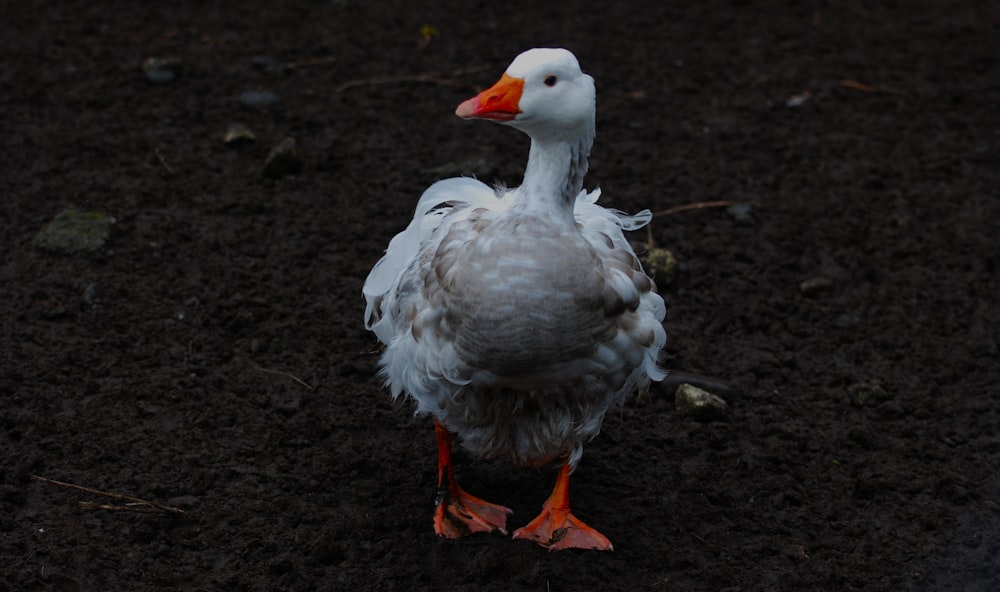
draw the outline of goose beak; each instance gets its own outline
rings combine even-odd
[[[498,82],[488,89],[460,104],[455,111],[456,115],[464,119],[484,119],[498,121],[511,121],[521,112],[518,105],[522,94],[524,83],[523,79],[513,77],[505,73]]]

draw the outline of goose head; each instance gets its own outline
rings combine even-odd
[[[570,139],[593,135],[595,112],[595,87],[593,78],[582,72],[577,58],[568,49],[538,48],[525,51],[516,57],[499,80],[491,87],[460,104],[454,113],[463,119],[483,119],[505,124],[518,129],[537,139]]]

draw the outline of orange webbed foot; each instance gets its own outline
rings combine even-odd
[[[446,538],[457,538],[477,532],[498,532],[507,535],[506,525],[507,517],[513,512],[509,508],[488,502],[467,493],[457,487],[439,490],[434,519],[434,528],[437,535]]]
[[[456,482],[451,461],[451,434],[439,421],[435,422],[439,456],[438,469],[438,489],[434,519],[434,530],[438,536],[446,538],[457,538],[477,532],[499,532],[505,535],[507,518],[513,512],[509,508],[488,502],[465,492]]]
[[[569,507],[568,490],[570,466],[566,465],[560,469],[553,492],[543,506],[542,513],[528,524],[514,532],[513,538],[530,540],[552,551],[574,548],[592,550],[613,551],[613,546],[607,537],[574,516]]]
[[[513,535],[513,539],[527,539],[552,551],[574,548],[605,551],[613,551],[613,544],[602,534],[574,516],[571,511],[548,508],[544,508],[541,514],[527,525],[515,531]]]

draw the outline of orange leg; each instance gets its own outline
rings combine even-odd
[[[577,518],[571,513],[568,494],[570,468],[567,464],[560,468],[553,491],[543,506],[542,512],[530,523],[514,532],[513,539],[528,539],[552,551],[574,548],[609,551],[613,550],[612,544],[606,537]]]
[[[476,532],[498,532],[507,535],[506,525],[507,516],[513,513],[506,507],[490,503],[469,494],[460,488],[455,480],[451,457],[451,433],[436,420],[435,425],[438,447],[439,478],[434,521],[434,529],[437,535],[446,538],[456,538]]]

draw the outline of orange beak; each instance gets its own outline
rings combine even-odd
[[[496,84],[476,96],[465,101],[459,105],[455,111],[456,115],[464,119],[478,118],[499,121],[511,121],[521,112],[518,105],[521,97],[524,84],[524,80],[510,76],[505,73]]]

